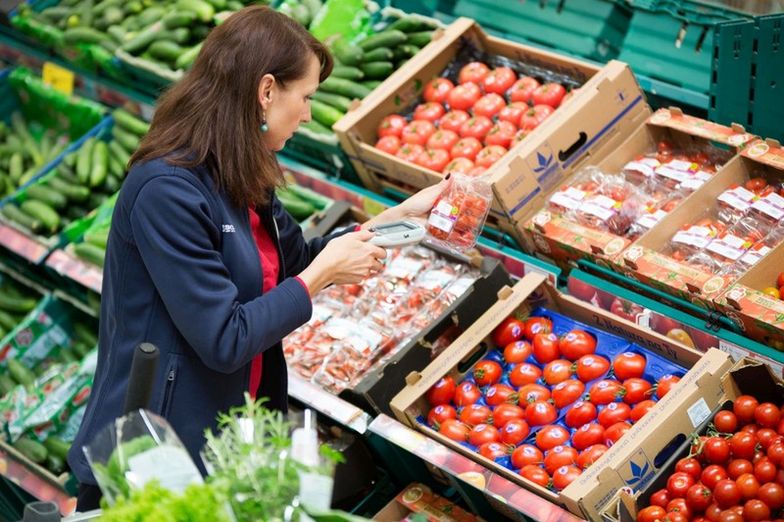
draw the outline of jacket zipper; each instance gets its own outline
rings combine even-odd
[[[170,368],[167,376],[166,385],[165,383],[163,402],[161,408],[161,415],[165,416],[169,414],[168,410],[170,405],[172,392],[174,386],[175,374],[175,368]]]

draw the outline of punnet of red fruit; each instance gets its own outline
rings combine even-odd
[[[419,421],[463,447],[519,474],[522,479],[555,491],[564,489],[602,455],[676,385],[685,372],[683,368],[620,337],[583,324],[545,308],[538,308],[527,318],[508,317],[492,332],[490,349],[464,376],[452,372],[439,380],[426,394],[431,409]]]
[[[784,417],[781,404],[762,402],[752,395],[740,395],[729,406],[715,414],[705,434],[694,438],[688,455],[678,460],[672,473],[667,479],[666,486],[653,492],[646,506],[638,511],[637,522],[709,521],[722,522],[784,520]]]
[[[512,62],[498,56],[466,62],[459,57],[440,77],[431,80],[425,86],[421,98],[411,111],[391,114],[382,119],[378,127],[376,147],[403,160],[440,173],[459,172],[473,176],[479,176],[546,119],[575,92],[577,83],[559,75]]]

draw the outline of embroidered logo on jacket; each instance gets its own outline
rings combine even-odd
[[[236,232],[235,228],[233,224],[222,224],[222,232],[225,233],[234,233]]]

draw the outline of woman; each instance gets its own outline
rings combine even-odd
[[[161,97],[149,132],[130,161],[130,169],[117,201],[107,250],[101,306],[99,359],[93,389],[80,430],[69,453],[69,463],[81,485],[77,508],[82,511],[97,507],[100,494],[82,450],[102,428],[122,414],[133,350],[142,341],[152,342],[161,352],[149,407],[167,418],[203,472],[199,456],[205,428],[214,427],[216,414],[242,403],[244,392],[269,399],[268,406],[285,411],[287,402],[286,367],[280,340],[311,318],[311,296],[330,284],[357,283],[381,268],[386,251],[369,243],[372,225],[426,215],[444,184],[423,191],[365,224],[365,230],[348,230],[305,243],[300,229],[274,196],[274,188],[284,182],[274,152],[280,150],[301,123],[310,121],[310,97],[332,70],[332,60],[326,48],[291,19],[265,7],[248,7],[233,15],[210,33],[190,73]]]

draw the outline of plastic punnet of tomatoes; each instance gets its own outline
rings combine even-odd
[[[568,219],[597,230],[605,230],[619,236],[625,236],[629,229],[643,213],[646,207],[645,197],[635,186],[627,182],[622,176],[606,175],[601,178],[598,186],[593,194],[589,196],[576,208],[565,215]]]
[[[666,140],[662,140],[657,145],[657,151],[640,156],[625,165],[622,171],[628,182],[640,185],[648,181],[654,181],[671,189],[677,189],[691,192],[695,190],[711,178],[726,160],[725,153],[707,147],[686,149],[674,149],[672,144]]]
[[[428,240],[443,248],[458,252],[464,252],[473,247],[476,243],[489,211],[492,200],[492,190],[489,184],[481,178],[475,178],[453,173],[451,182],[448,188],[439,198],[431,211],[427,224]]]
[[[764,239],[770,231],[769,224],[751,216],[747,216],[740,219],[733,225],[726,230],[720,233],[701,251],[687,259],[688,263],[705,271],[723,275],[740,276],[742,267],[738,262],[752,247]]]
[[[685,224],[671,238],[666,254],[678,261],[685,261],[690,257],[701,251],[716,237],[726,231],[727,225],[721,220],[709,217],[702,217],[692,224]]]
[[[642,191],[647,199],[646,205],[642,213],[632,225],[626,235],[629,240],[635,240],[653,227],[670,212],[676,208],[689,194],[681,190],[675,190],[667,189],[657,184],[652,180],[645,184]]]
[[[596,460],[654,405],[686,373],[683,368],[624,339],[545,308],[536,308],[526,320],[511,315],[497,326],[490,337],[491,343],[486,354],[463,375],[447,375],[435,384],[425,395],[432,409],[418,421],[465,447],[519,474],[524,479],[559,492]]]
[[[565,214],[578,208],[589,198],[596,194],[600,184],[605,175],[600,169],[592,166],[582,169],[550,195],[547,205],[548,210],[557,214]]]
[[[784,241],[784,223],[779,223],[773,226],[773,227],[765,238],[754,245],[742,256],[738,262],[739,266],[737,271],[741,274],[753,266],[772,250]]]

